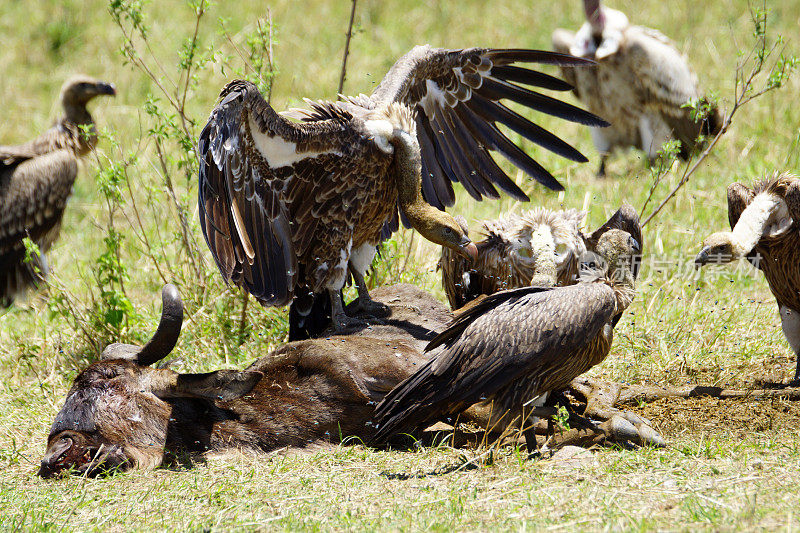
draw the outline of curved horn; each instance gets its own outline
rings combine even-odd
[[[152,338],[141,349],[136,358],[136,363],[141,366],[148,366],[167,356],[174,348],[177,343],[180,334],[183,318],[183,303],[177,288],[172,284],[166,284],[162,289],[162,316],[158,327]]]
[[[162,290],[162,316],[158,327],[152,338],[142,347],[130,344],[114,343],[106,347],[100,356],[101,360],[114,359],[123,359],[131,361],[141,366],[148,366],[165,357],[173,350],[179,338],[183,317],[183,304],[177,288],[171,284],[166,284]]]

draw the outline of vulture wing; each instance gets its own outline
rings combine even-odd
[[[353,129],[350,114],[342,108],[329,106],[323,119],[302,123],[293,123],[275,112],[263,98],[254,84],[238,80],[227,84],[199,139],[198,154],[200,159],[199,186],[200,221],[206,241],[225,280],[245,288],[265,305],[285,305],[291,300],[297,276],[298,259],[308,252],[313,239],[320,239],[319,231],[336,231],[341,224],[353,224],[357,206],[370,199],[359,198],[344,192],[353,181],[363,180],[375,174],[376,166],[387,166],[389,155],[382,152],[373,141]]]
[[[742,213],[753,199],[755,196],[755,192],[746,186],[738,182],[732,184],[727,187],[728,215],[731,230],[734,229]]]
[[[458,317],[450,327],[429,343],[427,350],[443,345],[443,349],[435,358],[389,393],[377,408],[375,418],[380,427],[375,439],[379,441],[393,434],[417,427],[438,417],[457,412],[493,394],[516,379],[536,380],[538,372],[551,372],[595,336],[612,318],[615,307],[614,293],[608,285],[600,283],[585,283],[554,289],[528,287],[501,292],[487,297]]]
[[[639,26],[632,26],[625,33],[627,59],[638,83],[642,100],[647,107],[660,114],[675,136],[687,150],[694,149],[698,135],[715,133],[721,125],[721,121],[715,108],[709,116],[708,124],[704,125],[692,119],[690,109],[682,107],[692,99],[700,96],[696,76],[691,70],[685,57],[680,53],[671,40],[656,30]]]
[[[630,234],[639,244],[642,249],[644,246],[642,231],[638,214],[634,208],[625,201],[620,208],[610,217],[610,219],[586,238],[587,246],[590,250],[594,250],[600,237],[609,230],[614,229],[622,230]]]
[[[791,216],[796,227],[800,227],[800,178],[795,177],[791,177],[791,181],[786,187],[786,191],[784,194],[784,199],[787,205],[790,216]]]
[[[0,300],[7,301],[26,285],[34,284],[38,277],[32,270],[34,265],[45,271],[46,265],[35,260],[30,264],[24,263],[25,249],[22,241],[26,237],[37,243],[42,253],[46,252],[57,237],[64,209],[71,192],[78,170],[78,160],[71,151],[59,150],[46,155],[24,160],[16,166],[8,167],[0,166]]]
[[[579,108],[519,85],[524,85],[562,91],[571,89],[570,85],[554,77],[513,64],[518,63],[537,63],[570,66],[591,65],[591,61],[553,52],[515,49],[479,49],[449,50],[418,46],[397,61],[371,96],[371,105],[376,106],[398,101],[417,110],[417,134],[422,153],[423,195],[426,201],[439,208],[453,205],[455,198],[451,182],[460,182],[475,199],[499,197],[495,185],[516,199],[526,201],[530,199],[500,168],[488,152],[494,150],[551,190],[564,190],[554,177],[497,128],[500,123],[529,140],[568,159],[585,163],[586,158],[562,140],[504,105],[500,100],[509,100],[528,108],[571,121],[594,126],[608,126],[605,121]],[[364,105],[364,96],[351,99],[352,104]]]

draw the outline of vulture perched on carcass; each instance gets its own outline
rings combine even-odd
[[[426,365],[391,391],[377,407],[375,417],[378,428],[374,441],[381,442],[393,435],[408,432],[444,417],[452,416],[479,402],[492,402],[493,410],[506,414],[505,422],[517,421],[523,429],[529,451],[535,451],[536,441],[531,424],[524,424],[534,406],[542,405],[549,392],[562,390],[576,377],[603,361],[610,351],[614,325],[634,297],[633,257],[641,253],[640,244],[627,232],[612,228],[601,235],[596,245],[596,253],[604,260],[587,272],[582,272],[582,281],[574,285],[555,287],[525,287],[499,292],[485,298],[458,316],[451,325],[428,344],[427,351],[442,347]]]
[[[21,291],[39,281],[47,272],[47,263],[44,255],[58,236],[65,206],[78,172],[78,159],[89,152],[96,144],[97,138],[93,119],[86,107],[88,102],[98,95],[116,95],[114,85],[84,76],[76,76],[63,84],[60,97],[65,113],[52,127],[35,139],[24,144],[12,146],[0,146],[0,306],[8,306]],[[33,256],[26,262],[26,250],[22,240],[27,237],[39,246],[40,257]]]
[[[595,69],[563,70],[564,78],[573,85],[575,94],[591,111],[608,120],[612,125],[604,130],[592,129],[591,134],[595,145],[601,156],[600,176],[605,175],[605,163],[610,151],[616,148],[635,147],[646,152],[651,161],[667,140],[675,138],[681,142],[680,156],[685,160],[696,146],[699,135],[715,135],[721,127],[722,119],[716,106],[704,101],[711,108],[706,119],[699,121],[692,118],[692,110],[685,105],[694,99],[703,99],[696,77],[690,68],[685,57],[671,40],[656,30],[647,27],[630,25],[625,13],[601,5],[599,0],[583,0],[587,21],[576,33],[558,28],[552,36],[554,50],[596,60],[598,64]]]
[[[475,199],[500,197],[497,188],[521,201],[529,198],[501,169],[488,152],[496,151],[549,189],[562,190],[562,186],[542,167],[500,131],[499,124],[553,152],[576,161],[587,161],[576,149],[499,102],[504,99],[550,115],[593,126],[607,125],[601,118],[521,85],[566,91],[571,88],[564,81],[514,64],[539,63],[572,66],[591,65],[591,61],[553,52],[513,49],[481,49],[449,50],[418,46],[397,61],[373,93],[333,102],[310,102],[310,110],[292,110],[286,115],[303,120],[295,123],[273,110],[251,82],[233,81],[224,88],[199,139],[199,213],[204,236],[225,280],[247,289],[263,305],[279,306],[292,302],[290,338],[301,338],[302,323],[322,301],[339,332],[364,323],[344,314],[340,292],[350,271],[359,290],[358,307],[376,313],[382,308],[370,302],[363,277],[381,240],[397,229],[401,216],[425,238],[472,259],[476,249],[452,217],[440,210],[455,203],[452,182],[460,182]]]
[[[712,264],[728,263],[745,257],[757,268],[763,272],[770,288],[778,303],[783,331],[798,360],[793,383],[800,383],[800,178],[791,174],[776,172],[771,176],[757,183],[751,189],[740,183],[731,184],[727,190],[729,224],[733,230],[714,233],[703,241],[702,248],[695,261],[697,267]]]
[[[443,249],[439,265],[442,271],[442,284],[452,309],[459,309],[481,295],[488,295],[502,290],[530,286],[562,286],[577,283],[581,259],[587,251],[594,251],[599,236],[609,229],[621,229],[631,234],[639,243],[643,243],[638,215],[632,206],[626,203],[600,228],[586,236],[578,229],[585,213],[574,209],[554,210],[539,207],[519,214],[507,214],[496,220],[483,221],[481,225],[484,239],[475,243],[478,250],[478,259],[471,262],[458,256],[447,249]],[[467,230],[466,221],[458,216],[462,229]],[[638,257],[635,266],[638,272]]]

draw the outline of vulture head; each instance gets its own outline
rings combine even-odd
[[[65,108],[76,107],[82,107],[95,97],[101,95],[116,96],[116,90],[113,84],[82,75],[78,75],[71,78],[64,83],[61,90],[61,101]]]
[[[577,32],[574,43],[570,50],[571,54],[581,57],[591,57],[597,60],[601,60],[618,52],[624,38],[623,33],[630,23],[627,16],[622,12],[602,6],[599,0],[584,0],[584,6],[587,22]]]
[[[464,227],[453,217],[445,212],[431,207],[427,216],[416,224],[411,224],[419,233],[428,240],[452,250],[469,260],[474,262],[477,258],[478,252],[476,245],[470,240],[464,223]]]
[[[727,231],[715,233],[706,238],[702,243],[702,248],[695,259],[695,266],[698,268],[708,264],[721,264],[733,262],[747,255],[751,251],[735,240],[733,232]]]
[[[641,244],[626,231],[613,229],[606,232],[599,238],[596,248],[596,254],[602,259],[603,267],[606,271],[606,279],[618,284],[634,286],[633,258],[641,254]]]

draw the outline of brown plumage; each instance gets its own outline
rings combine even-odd
[[[180,374],[166,367],[158,368],[151,366],[168,355],[178,340],[184,310],[176,288],[168,285],[163,290],[164,310],[156,335],[143,347],[115,343],[105,349],[101,360],[90,365],[77,376],[52,426],[39,475],[51,478],[71,468],[77,473],[94,475],[114,467],[152,469],[178,454],[241,450],[264,453],[286,447],[301,447],[316,443],[339,442],[348,436],[369,440],[376,430],[370,421],[376,404],[386,393],[427,361],[422,349],[452,317],[443,305],[425,292],[406,284],[380,288],[372,294],[391,308],[386,323],[350,337],[337,336],[289,343],[261,358],[242,371],[222,370],[201,374]]]
[[[65,113],[51,128],[35,139],[24,144],[13,146],[0,146],[0,305],[8,306],[19,292],[40,280],[47,273],[47,263],[43,254],[39,259],[34,255],[29,262],[25,262],[24,237],[30,237],[44,255],[58,236],[64,209],[78,171],[78,158],[88,153],[97,141],[93,120],[85,105],[95,96],[116,94],[113,85],[80,75],[67,81],[62,88],[60,98]]]
[[[594,251],[598,238],[609,229],[621,229],[631,234],[639,243],[643,243],[638,215],[630,204],[624,204],[601,228],[585,236],[578,228],[585,213],[577,210],[553,210],[538,208],[518,214],[505,215],[499,219],[481,222],[484,240],[476,242],[479,257],[472,263],[443,248],[439,265],[442,271],[442,284],[452,309],[458,309],[481,295],[488,295],[503,290],[534,285],[541,286],[570,285],[578,282],[579,262],[587,251]],[[466,222],[461,218],[459,222],[466,231]],[[635,267],[638,273],[638,258]]]
[[[312,102],[310,110],[290,112],[304,123],[291,122],[270,107],[253,84],[238,80],[227,85],[199,140],[200,170],[200,219],[206,240],[225,279],[246,289],[265,305],[285,305],[298,296],[308,306],[306,294],[329,292],[334,320],[339,330],[349,325],[338,296],[350,269],[359,287],[359,300],[368,298],[363,278],[379,242],[397,228],[400,214],[427,239],[463,253],[469,241],[453,218],[431,207],[451,206],[455,196],[450,182],[460,181],[475,198],[498,197],[496,186],[518,199],[528,200],[525,194],[496,164],[488,152],[494,150],[550,188],[562,189],[552,176],[499,131],[496,122],[559,154],[578,161],[586,161],[575,149],[501,104],[502,98],[569,120],[600,126],[605,122],[580,109],[519,86],[512,82],[559,90],[569,89],[568,85],[552,77],[511,64],[528,62],[586,66],[587,61],[550,52],[482,49],[445,50],[419,46],[398,60],[371,96],[362,95],[339,102]]]
[[[654,158],[666,140],[673,138],[681,141],[681,156],[686,158],[695,147],[698,135],[715,135],[723,124],[718,109],[713,105],[707,120],[700,123],[691,118],[691,110],[683,106],[691,100],[702,98],[695,75],[690,68],[686,59],[671,40],[656,30],[641,26],[630,25],[624,13],[600,5],[600,0],[584,0],[587,22],[575,33],[562,29],[555,30],[552,37],[554,50],[596,60],[598,64],[596,69],[576,71],[563,71],[566,80],[574,86],[576,95],[591,111],[608,120],[612,125],[604,130],[592,129],[592,136],[595,146],[602,155],[600,174],[605,173],[605,161],[610,151],[616,148],[634,147],[645,151],[650,159]]]
[[[443,347],[431,361],[389,393],[377,407],[375,418],[379,428],[374,440],[381,441],[392,435],[412,430],[439,418],[457,414],[473,404],[484,401],[493,402],[496,410],[507,413],[506,421],[524,419],[531,405],[550,391],[563,389],[576,377],[602,361],[609,352],[613,336],[613,325],[632,300],[634,293],[634,278],[630,262],[632,256],[640,253],[639,244],[626,231],[608,230],[599,239],[596,252],[606,261],[605,270],[595,272],[594,280],[563,287],[528,287],[500,292],[488,297],[457,317],[451,326],[431,341],[426,350]],[[535,448],[535,438],[529,430],[525,435],[529,448]]]
[[[704,239],[701,251],[696,258],[696,265],[727,263],[746,257],[752,264],[762,271],[778,304],[784,333],[798,360],[794,381],[800,380],[800,178],[789,173],[776,172],[755,184],[751,189],[740,183],[731,184],[727,189],[729,222],[732,231],[715,233]]]

